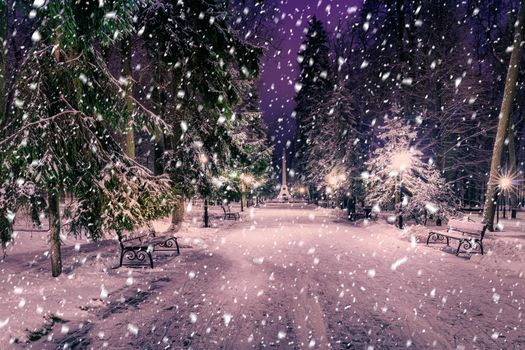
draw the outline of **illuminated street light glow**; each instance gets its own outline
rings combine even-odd
[[[408,151],[403,151],[393,155],[391,161],[391,169],[400,172],[402,172],[406,170],[411,166],[413,161],[413,157],[411,153]]]
[[[241,174],[240,176],[241,180],[244,184],[249,185],[253,183],[254,181],[254,177],[252,175],[248,174]]]
[[[505,172],[501,172],[497,178],[497,185],[500,190],[507,193],[512,192],[516,189],[515,183],[516,181],[519,177],[519,173],[508,171],[503,171]]]
[[[511,188],[512,186],[512,178],[508,176],[504,176],[499,179],[499,187],[503,190],[507,190]]]
[[[208,158],[205,153],[200,153],[199,156],[199,163],[200,161],[201,165],[203,165],[207,164],[208,160]]]
[[[346,175],[342,172],[337,169],[333,169],[325,178],[326,183],[332,188],[335,189],[339,188],[344,182],[346,179]]]

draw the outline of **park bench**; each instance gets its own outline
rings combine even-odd
[[[365,207],[363,208],[358,208],[354,211],[349,213],[348,218],[351,221],[356,221],[361,218],[369,220],[377,221],[378,214],[373,211],[372,207]]]
[[[240,213],[238,212],[232,212],[230,206],[225,207],[224,205],[221,205],[222,208],[224,213],[224,220],[236,220],[240,219]]]
[[[118,267],[125,265],[131,266],[147,264],[148,262],[145,258],[149,258],[149,264],[152,269],[154,267],[152,254],[157,251],[175,251],[180,254],[179,246],[177,241],[177,237],[173,236],[161,236],[157,237],[153,234],[152,236],[146,235],[142,235],[135,237],[125,239],[119,234],[119,242],[121,251],[120,254],[120,263]],[[127,261],[123,261],[125,257]]]
[[[448,247],[450,244],[450,240],[454,240],[458,241],[458,246],[456,252],[456,257],[462,252],[468,252],[477,247],[483,256],[484,252],[483,247],[483,241],[487,227],[486,224],[470,221],[450,220],[448,224],[448,229],[445,231],[433,231],[429,232],[427,240],[427,246],[432,239],[432,243],[443,243],[446,241]],[[465,251],[460,251],[462,247]]]

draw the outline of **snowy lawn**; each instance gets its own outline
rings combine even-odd
[[[355,225],[337,218],[332,209],[269,204],[264,208],[246,210],[241,222],[220,222],[218,206],[212,209],[214,228],[206,229],[199,227],[202,207],[197,205],[192,208],[180,233],[181,255],[157,254],[156,269],[129,268],[111,269],[117,264],[118,244],[112,240],[93,243],[68,239],[64,247],[64,274],[56,280],[50,276],[45,233],[20,233],[1,265],[0,342],[18,348],[56,349],[66,344],[80,348],[141,349],[187,348],[202,349],[234,349],[272,347],[298,349],[391,348],[482,349],[517,349],[525,347],[523,316],[525,294],[523,275],[515,269],[500,268],[491,261],[505,250],[500,245],[515,244],[517,249],[508,256],[522,256],[519,234],[487,239],[489,254],[481,258],[456,257],[442,246],[418,243],[415,231],[401,232],[381,220],[377,223]]]

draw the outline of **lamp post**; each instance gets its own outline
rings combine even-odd
[[[346,176],[343,169],[334,168],[327,176],[326,174],[325,180],[328,185],[327,188],[326,193],[329,194],[333,193],[333,198],[334,196],[335,200],[339,201],[338,194],[339,196],[340,187],[344,184],[346,180]]]
[[[244,208],[246,200],[246,189],[247,185],[248,187],[253,183],[254,179],[252,175],[244,173],[240,175],[241,198],[241,212],[244,211]]]
[[[395,208],[399,205],[398,226],[401,230],[404,226],[402,214],[402,206],[403,198],[402,200],[403,190],[403,173],[411,167],[412,163],[412,153],[408,151],[402,151],[393,155],[391,159],[391,173],[395,178],[394,200]],[[399,201],[397,191],[398,183],[399,181]]]
[[[502,199],[503,203],[502,204],[503,206],[503,218],[506,218],[506,214],[507,196],[508,192],[512,190],[513,184],[513,178],[510,174],[506,173],[499,177],[498,182],[499,191],[497,201],[497,207],[502,205],[499,205]],[[497,222],[499,222],[499,208],[497,208]],[[503,194],[502,198],[500,200],[500,194]]]

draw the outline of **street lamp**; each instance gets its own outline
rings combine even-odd
[[[254,179],[252,175],[244,173],[240,175],[241,195],[241,212],[245,211],[244,210],[244,202],[246,201],[246,197],[245,193],[246,189],[245,186],[250,186],[254,181]]]
[[[397,182],[399,181],[399,196],[401,200],[399,203],[399,207],[398,226],[401,230],[404,226],[403,224],[402,209],[402,197],[401,199],[403,193],[402,188],[402,174],[411,167],[413,160],[413,154],[409,151],[400,151],[392,156],[390,165],[391,169],[391,176],[395,176],[394,202],[396,208],[398,205]]]
[[[328,185],[325,192],[329,194],[333,193],[334,198],[338,201],[337,195],[340,188],[345,182],[346,180],[346,176],[344,172],[341,168],[333,168],[330,173],[325,176],[325,181]]]
[[[498,197],[496,202],[497,210],[497,221],[499,222],[500,201],[499,194],[503,194],[503,218],[506,218],[506,214],[507,198],[508,194],[514,190],[514,182],[517,178],[516,174],[507,171],[500,174],[497,180],[499,190]]]
[[[511,189],[512,185],[512,178],[507,175],[503,175],[499,180],[499,186],[503,193],[503,217],[505,220],[506,216],[507,196],[506,197],[507,192]]]

